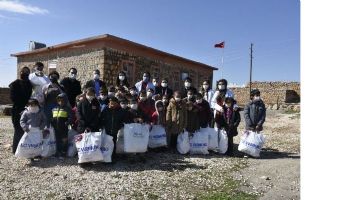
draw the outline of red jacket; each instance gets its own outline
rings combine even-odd
[[[147,116],[148,121],[151,121],[151,118],[153,114],[155,111],[155,105],[154,100],[150,99],[145,100],[147,101],[140,101],[138,104],[138,106],[141,110],[145,116],[146,118]]]

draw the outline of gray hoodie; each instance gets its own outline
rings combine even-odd
[[[27,109],[21,114],[20,124],[23,130],[26,131],[30,126],[33,127],[39,127],[41,130],[44,129],[44,128],[46,124],[46,117],[43,111],[41,110],[40,110],[36,113],[30,113]]]

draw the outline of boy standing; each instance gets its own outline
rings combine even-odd
[[[261,98],[260,97],[260,91],[257,89],[255,89],[251,91],[250,97],[250,101],[246,106],[244,110],[244,115],[246,126],[246,130],[250,130],[259,132],[263,130],[263,123],[265,122],[266,112],[265,105]]]
[[[82,133],[86,131],[89,132],[95,132],[99,131],[100,125],[99,115],[100,113],[100,105],[98,101],[95,97],[95,89],[91,87],[86,89],[86,93],[85,98],[84,98],[78,103],[77,110],[78,128],[77,128],[79,133]]]

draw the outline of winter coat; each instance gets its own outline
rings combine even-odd
[[[32,85],[30,81],[28,80],[24,80],[18,79],[14,81],[9,85],[10,91],[10,98],[13,104],[13,109],[15,109],[19,111],[19,112],[25,109],[26,104],[27,106],[28,101],[31,96],[32,92]]]
[[[72,79],[68,77],[65,77],[60,83],[63,87],[65,92],[67,95],[69,102],[71,106],[71,107],[75,107],[76,103],[76,97],[82,93],[81,89],[81,85],[80,81],[76,80],[77,79]]]
[[[72,110],[68,106],[60,107],[62,106],[58,106],[52,109],[52,115],[51,124],[55,130],[56,132],[56,134],[65,136],[68,132],[68,125],[71,123],[72,119]]]
[[[196,103],[195,105],[198,111],[199,125],[200,127],[205,128],[206,128],[211,121],[212,119],[212,114],[211,109],[208,102],[206,100],[202,100],[202,102],[200,103]]]
[[[105,130],[108,135],[117,135],[118,131],[124,126],[124,123],[128,123],[128,120],[126,115],[126,111],[125,111],[121,108],[120,107],[114,108],[105,107],[100,116],[100,123],[101,125]]]
[[[191,111],[188,110],[186,111],[187,113],[186,128],[185,128],[188,132],[193,133],[200,129],[200,123],[199,112],[198,108],[194,105]]]
[[[147,101],[140,101],[138,104],[139,109],[143,112],[144,116],[144,117],[147,121],[151,121],[151,117],[152,115],[155,111],[155,105],[154,100],[150,99],[145,100]]]
[[[163,88],[165,87],[161,87],[160,91],[158,93],[157,90],[155,94],[159,94],[162,98],[163,95],[167,95],[169,99],[171,98],[173,94],[173,90],[171,88],[167,87]]]
[[[155,107],[156,111],[152,114],[151,121],[152,124],[155,125],[160,125],[165,126],[166,124],[166,111],[163,107],[163,109],[164,110],[159,112],[157,108],[157,104],[158,102],[162,102],[163,101],[159,100],[157,102],[156,100]]]
[[[241,120],[240,114],[239,111],[234,110],[233,107],[229,108],[229,112],[228,113],[228,108],[225,106],[222,107],[224,111],[223,113],[219,112],[217,112],[215,120],[216,120],[217,126],[219,129],[223,129],[222,128],[226,130],[228,136],[236,136],[238,133],[237,127],[238,127]]]
[[[206,92],[202,91],[201,90],[201,94],[203,95],[204,100],[206,100],[209,104],[210,107],[212,107],[211,105],[212,99],[214,95],[215,92],[211,89]]]
[[[214,94],[211,100],[211,108],[212,108],[218,111],[221,111],[223,104],[225,98],[230,97],[234,98],[234,95],[232,91],[228,89],[221,91],[217,90]]]
[[[186,127],[187,123],[187,116],[186,103],[183,101],[181,100],[178,104],[173,97],[170,101],[170,102],[167,109],[166,118],[168,130],[171,134],[178,134],[182,132]]]
[[[41,109],[36,113],[31,113],[26,109],[22,114],[20,120],[20,124],[22,129],[25,131],[31,127],[39,127],[41,130],[44,129],[47,120],[45,115],[43,111]]]
[[[149,121],[148,115],[147,117],[139,107],[137,110],[136,110],[129,108],[128,111],[128,123],[134,123],[134,119],[141,118],[142,118],[144,123],[148,123]]]
[[[182,90],[182,98],[186,98],[187,96],[187,92],[190,90],[194,91],[193,92],[193,94],[197,94],[197,89],[196,88],[191,86],[190,88],[186,89],[186,88],[185,86]]]
[[[64,93],[64,88],[58,83],[50,83],[46,85],[42,89],[45,100],[45,104],[46,106],[53,105],[57,105],[57,99],[56,99],[59,94]],[[67,96],[66,97],[67,99]]]
[[[77,128],[79,133],[83,133],[87,127],[88,128],[92,130],[90,131],[98,131],[100,127],[100,122],[99,118],[100,112],[100,105],[97,99],[95,98],[90,102],[85,98],[78,103],[77,110],[78,128]]]
[[[244,109],[244,116],[246,125],[246,129],[254,129],[258,124],[261,128],[262,131],[262,126],[265,121],[266,114],[266,110],[264,102],[261,99],[256,101],[254,100],[249,102]]]

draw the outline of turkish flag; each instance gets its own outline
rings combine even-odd
[[[225,41],[224,43],[224,41],[220,43],[214,45],[215,48],[224,48]]]

